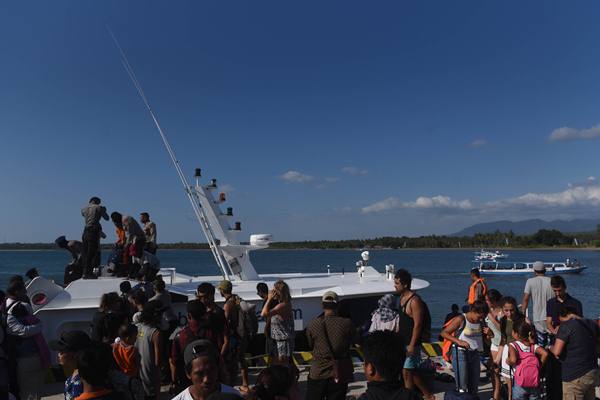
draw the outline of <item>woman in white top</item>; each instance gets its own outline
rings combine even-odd
[[[485,319],[485,323],[490,329],[493,334],[490,343],[490,360],[488,368],[492,380],[493,393],[492,400],[499,400],[501,396],[501,387],[500,368],[502,352],[500,351],[501,329],[500,319],[503,315],[502,306],[502,296],[500,292],[494,289],[490,289],[485,296],[489,311]]]
[[[369,332],[390,330],[388,331],[399,332],[399,319],[398,312],[393,309],[394,297],[392,294],[387,294],[378,300],[378,308],[372,313],[371,324],[369,330]]]
[[[441,336],[445,339],[453,342],[452,363],[459,389],[466,391],[477,397],[480,369],[480,353],[483,352],[483,335],[490,335],[490,330],[483,323],[485,317],[487,312],[487,306],[482,300],[478,300],[469,306],[469,311],[465,314],[455,317],[442,332]]]

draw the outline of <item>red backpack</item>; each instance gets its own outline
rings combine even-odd
[[[531,345],[528,352],[522,350],[520,345],[517,343],[512,343],[513,346],[518,354],[518,360],[515,369],[514,375],[515,383],[519,386],[525,388],[535,388],[539,387],[539,377],[541,364],[535,353],[534,345]]]

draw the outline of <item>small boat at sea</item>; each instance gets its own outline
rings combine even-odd
[[[482,275],[514,275],[533,274],[533,262],[501,262],[493,260],[481,260],[477,261],[473,261],[473,268],[477,268]],[[567,259],[565,262],[543,262],[546,270],[546,275],[571,274],[581,273],[581,272],[589,267],[581,264],[579,261]]]
[[[250,235],[249,242],[240,241],[241,223],[234,220],[233,207],[222,207],[226,201],[226,194],[219,191],[216,178],[201,183],[201,169],[195,169],[195,185],[190,184],[138,82],[124,53],[117,42],[124,66],[153,120],[172,162],[217,265],[221,275],[208,275],[199,267],[197,275],[182,274],[174,268],[161,268],[160,272],[172,297],[172,305],[180,325],[186,324],[186,306],[188,301],[195,298],[197,286],[203,282],[209,282],[216,286],[221,280],[226,279],[232,282],[233,292],[256,306],[255,311],[260,314],[262,301],[256,293],[257,283],[264,282],[271,288],[277,280],[283,280],[288,284],[293,300],[293,316],[296,331],[302,331],[311,320],[322,312],[322,295],[328,291],[334,291],[340,296],[340,304],[355,323],[362,323],[377,306],[377,300],[383,295],[394,292],[394,265],[385,265],[385,272],[381,272],[371,266],[369,252],[363,250],[360,260],[350,266],[324,267],[321,273],[296,273],[258,274],[251,261],[250,251],[268,248],[273,237],[269,234]],[[119,292],[119,284],[127,279],[110,276],[107,267],[101,267],[95,279],[78,279],[63,287],[41,276],[34,278],[29,284],[27,289],[35,315],[42,321],[44,337],[48,340],[58,339],[63,331],[78,329],[86,331],[90,328],[90,322],[99,305],[102,294],[109,292]],[[414,277],[411,289],[418,290],[429,286],[429,282]],[[224,300],[218,293],[214,296],[217,304],[223,304]]]
[[[492,260],[492,261],[500,259],[504,259],[508,258],[508,254],[503,253],[498,250],[494,251],[487,251],[483,249],[479,252],[475,252],[475,259],[476,261],[487,260]]]

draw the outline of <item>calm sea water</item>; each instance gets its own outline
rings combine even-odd
[[[371,250],[371,264],[382,272],[386,264],[394,264],[396,268],[405,267],[416,277],[430,281],[431,286],[420,293],[430,307],[434,326],[440,326],[452,303],[463,304],[468,291],[470,262],[474,256],[471,250]],[[353,250],[264,250],[253,252],[253,262],[259,273],[312,272],[325,272],[327,263],[331,265],[333,271],[341,271],[344,267],[347,272],[354,271],[354,265],[361,253]],[[509,261],[563,261],[567,258],[576,258],[590,268],[580,274],[565,276],[569,293],[583,303],[584,313],[587,317],[596,318],[600,317],[600,251],[574,251],[570,250],[534,251],[510,251]],[[15,274],[23,274],[28,269],[35,266],[42,275],[51,277],[57,281],[62,281],[63,270],[70,258],[65,251],[0,251],[0,287],[4,288],[9,277]],[[205,250],[165,250],[159,252],[162,267],[176,267],[178,271],[194,275],[219,274],[210,252]],[[527,276],[522,276],[487,277],[489,287],[499,289],[503,294],[515,296],[520,303]]]

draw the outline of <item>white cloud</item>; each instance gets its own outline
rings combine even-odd
[[[459,201],[453,200],[447,196],[437,195],[439,196],[429,197],[421,196],[412,202],[403,202],[395,197],[390,197],[362,208],[362,213],[376,213],[394,209],[435,209],[458,210],[468,210],[474,208],[469,199]]]
[[[336,177],[328,177],[324,178],[325,182],[330,183],[334,183],[340,180],[340,178]]]
[[[589,184],[570,187],[564,191],[551,193],[527,193],[517,197],[496,201],[486,203],[484,207],[488,209],[517,207],[526,208],[563,208],[585,206],[600,206],[600,185],[594,182],[595,179],[588,179]]]
[[[474,148],[480,148],[485,146],[488,144],[487,140],[483,139],[476,139],[469,144],[469,147]]]
[[[299,171],[290,170],[283,174],[278,177],[288,183],[303,183],[311,181],[315,178],[314,177],[298,172]]]
[[[590,128],[579,130],[574,128],[568,127],[563,127],[556,129],[550,134],[549,139],[551,142],[558,141],[563,141],[583,139],[592,139],[600,137],[600,123]]]
[[[348,175],[355,176],[364,176],[368,174],[368,172],[366,169],[362,169],[355,166],[346,166],[341,169],[341,173],[342,172]]]
[[[402,202],[398,199],[394,197],[390,197],[385,199],[378,202],[372,204],[361,209],[362,213],[374,213],[386,211],[392,209],[401,208]]]

